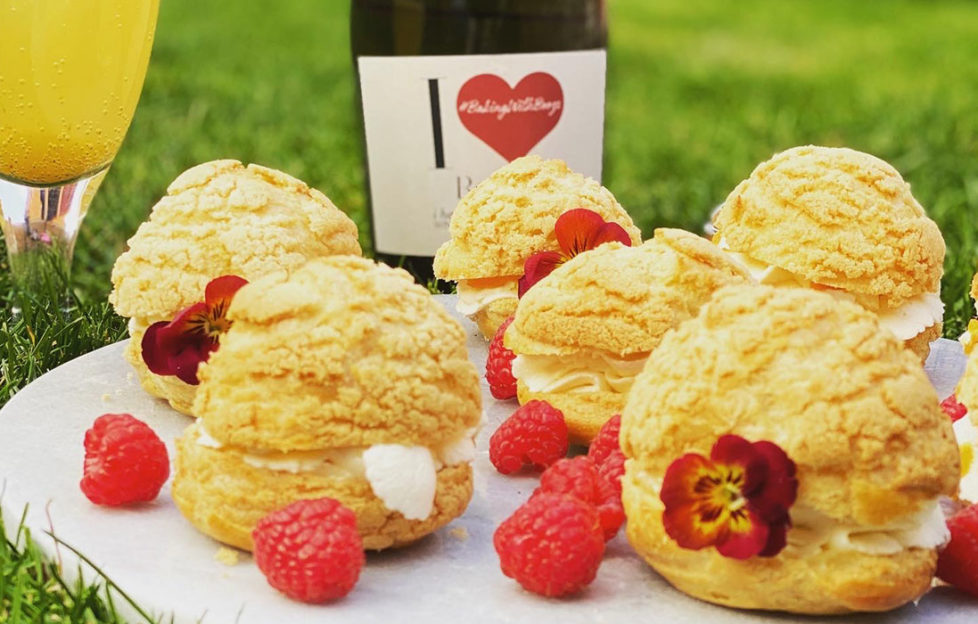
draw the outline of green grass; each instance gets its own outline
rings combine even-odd
[[[783,148],[805,143],[844,145],[876,154],[894,164],[912,185],[916,196],[942,228],[949,249],[943,291],[947,309],[946,335],[957,336],[972,311],[966,288],[978,260],[978,69],[973,57],[978,34],[978,6],[968,2],[885,2],[744,0],[735,4],[702,0],[609,0],[611,36],[604,181],[649,236],[657,225],[699,230],[709,211],[759,162]],[[344,1],[284,0],[270,10],[268,3],[164,0],[151,64],[140,105],[126,141],[91,210],[79,241],[67,308],[56,283],[34,298],[13,293],[5,269],[1,270],[0,405],[34,377],[64,361],[124,336],[124,325],[105,305],[112,262],[168,184],[181,170],[207,159],[230,157],[283,169],[324,191],[359,224],[364,248],[369,248]],[[94,600],[94,588],[65,588],[26,539],[7,541],[0,553],[4,582],[0,590],[0,621],[46,621],[26,606],[43,591],[52,614],[71,613],[80,599]],[[112,622],[110,611],[94,607],[71,621]],[[19,319],[10,318],[15,303],[25,310]]]
[[[4,404],[24,385],[54,367],[68,360],[125,337],[126,325],[124,320],[116,315],[109,304],[101,299],[90,301],[83,299],[74,291],[67,291],[64,280],[55,277],[40,289],[31,292],[13,291],[7,303],[7,311],[14,305],[21,311],[16,315],[5,314],[0,324],[0,405]]]
[[[65,582],[58,567],[44,558],[31,538],[29,531],[22,525],[12,532],[12,537],[6,537],[3,519],[0,515],[0,621],[15,624],[31,622],[44,623],[123,623],[106,591],[106,587],[102,583],[86,584],[80,580],[74,583]]]

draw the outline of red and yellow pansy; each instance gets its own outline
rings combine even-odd
[[[576,255],[595,248],[604,243],[611,242],[619,242],[627,246],[631,246],[631,240],[625,229],[616,222],[607,222],[597,213],[588,209],[580,208],[566,211],[555,222],[555,234],[560,251],[544,251],[535,253],[528,257],[524,264],[524,274],[518,281],[518,296],[522,297],[531,287],[551,273],[559,266]]]
[[[151,372],[160,375],[174,375],[187,384],[194,385],[200,384],[196,373],[200,363],[207,361],[211,352],[218,348],[221,335],[227,331],[232,322],[225,316],[235,293],[248,282],[236,275],[225,275],[212,280],[206,285],[204,300],[181,310],[171,321],[160,321],[147,328],[141,343],[143,360]]]
[[[745,559],[755,556],[770,557],[779,553],[786,545],[786,534],[790,524],[789,510],[796,498],[798,485],[795,464],[780,447],[769,441],[750,442],[737,435],[724,435],[714,444],[709,458],[691,452],[672,462],[665,474],[660,496],[665,508],[663,522],[666,533],[682,548],[697,550],[713,545],[721,555],[737,559]]]

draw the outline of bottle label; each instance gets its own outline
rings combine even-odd
[[[484,55],[358,57],[376,252],[399,255],[432,256],[440,244],[449,239],[448,224],[456,204],[470,189],[507,162],[529,153],[565,160],[573,170],[600,180],[603,135],[606,52],[602,50]]]

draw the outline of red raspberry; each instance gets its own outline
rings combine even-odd
[[[615,415],[604,424],[590,445],[588,455],[597,465],[599,473],[605,478],[611,482],[620,498],[621,492],[621,478],[624,473],[625,457],[620,447],[619,438],[621,419],[621,415]]]
[[[503,336],[506,330],[515,318],[511,316],[499,326],[490,344],[488,358],[486,364],[486,377],[491,392],[494,397],[501,400],[510,399],[517,396],[517,383],[512,373],[512,363],[516,355],[503,345]]]
[[[509,474],[517,471],[528,464],[538,469],[543,469],[566,455],[569,446],[567,426],[562,413],[544,401],[533,400],[519,408],[499,426],[490,439],[490,460],[500,473]]]
[[[506,576],[513,578],[529,591],[549,597],[563,596],[579,591],[594,579],[604,553],[604,539],[597,512],[593,507],[571,496],[548,493],[540,493],[532,497],[499,526],[494,535],[494,545],[500,560],[501,569]]]
[[[80,484],[81,490],[91,502],[101,505],[114,506],[151,501],[156,497],[169,475],[169,461],[165,445],[149,426],[129,414],[103,414],[96,419],[91,428],[86,431],[84,441],[85,454],[83,474]]]
[[[967,415],[968,411],[967,407],[961,403],[957,401],[955,393],[943,400],[940,405],[942,409],[950,418],[953,423]]]
[[[978,504],[974,504],[950,516],[947,523],[951,536],[951,541],[939,555],[936,575],[942,580],[974,596],[978,596]]]
[[[319,603],[340,598],[349,593],[357,582],[365,560],[361,537],[358,532],[354,513],[332,498],[321,498],[312,500],[299,500],[262,518],[252,533],[255,561],[271,586],[293,599],[309,603]]]
[[[541,476],[540,486],[534,492],[534,497],[544,492],[570,495],[596,508],[606,541],[612,539],[617,533],[624,521],[625,517],[619,491],[615,489],[611,482],[600,475],[593,461],[587,456],[580,456],[570,459],[561,459],[548,468]]]

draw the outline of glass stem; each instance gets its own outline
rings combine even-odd
[[[107,167],[89,175],[64,184],[39,186],[13,181],[0,177],[0,220],[6,244],[10,268],[14,280],[18,285],[29,289],[54,272],[67,278],[78,233],[91,201],[108,171]]]

